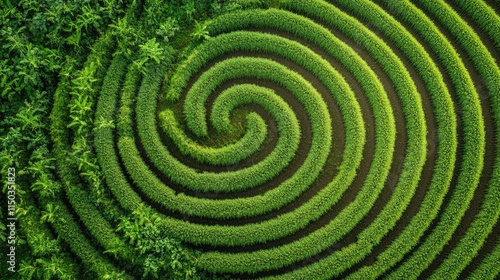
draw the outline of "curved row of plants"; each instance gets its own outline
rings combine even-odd
[[[481,206],[481,210],[477,215],[465,234],[437,270],[433,273],[433,277],[439,278],[445,275],[451,275],[454,277],[458,277],[460,273],[471,261],[483,245],[486,238],[490,235],[500,216],[499,202],[499,190],[495,186],[500,178],[500,161],[496,158],[493,173],[491,178],[488,183],[487,193]],[[462,48],[467,52],[468,56],[473,62],[474,66],[481,75],[486,85],[492,104],[497,104],[500,89],[496,86],[500,81],[500,70],[494,59],[486,48],[481,42],[477,34],[455,13],[451,9],[448,5],[439,4],[432,7],[432,12],[429,6],[426,7],[430,14],[434,14],[440,21],[460,43]],[[500,127],[499,110],[498,106],[493,106],[493,115],[496,125],[496,134],[493,139],[500,139],[499,129]],[[497,140],[496,153],[500,152],[500,147]]]
[[[191,63],[193,62],[191,61],[190,61]]]
[[[59,174],[66,181],[64,189],[72,207],[93,237],[97,239],[100,245],[108,249],[117,249],[121,259],[129,260],[132,255],[130,249],[114,232],[104,217],[89,201],[89,196],[83,188],[80,178],[72,171],[80,168],[68,160],[68,155],[70,144],[76,155],[84,149],[78,149],[79,141],[85,141],[85,134],[90,128],[86,126],[86,121],[74,122],[78,127],[73,128],[76,132],[73,138],[75,142],[71,145],[68,128],[72,126],[68,119],[68,115],[74,120],[79,120],[88,115],[93,100],[89,101],[88,109],[71,112],[70,107],[72,100],[84,99],[90,100],[89,88],[76,88],[77,91],[71,91],[72,87],[65,83],[60,83],[56,96],[51,116],[52,122],[52,139],[54,143],[54,154],[59,164],[58,169]],[[92,270],[101,275],[122,275],[121,271],[117,268],[92,245],[86,236],[82,233],[81,228],[66,205],[60,200],[54,200],[49,208],[53,217],[50,221],[57,232],[69,245],[73,252],[79,256]],[[96,81],[105,75],[106,66],[111,62],[103,55],[110,51],[114,44],[114,40],[109,36],[104,36],[96,43],[94,55],[90,55],[84,67],[80,72],[80,81],[86,82],[90,80]],[[97,69],[96,65],[97,61],[103,66]]]
[[[43,278],[149,279],[166,277],[170,279],[304,279],[447,278],[494,279],[498,276],[500,196],[500,68],[497,61],[499,16],[487,3],[456,0],[451,4],[417,0],[413,1],[234,0],[202,1],[182,0],[162,5],[154,1],[136,2],[116,15],[109,11],[92,12],[92,1],[81,7],[86,12],[74,22],[82,25],[68,41],[74,48],[74,55],[87,53],[79,45],[91,46],[88,55],[61,68],[50,104],[50,117],[45,121],[29,103],[15,117],[27,121],[19,130],[30,137],[29,129],[42,130],[43,123],[49,122],[48,144],[27,146],[26,151],[36,150],[27,162],[34,166],[19,172],[20,183],[28,173],[33,180],[28,194],[19,193],[22,201],[17,210],[22,238],[26,238],[32,257],[20,264],[21,277],[28,279]],[[0,27],[9,40],[4,49],[14,50],[23,28],[15,33]],[[0,157],[3,171],[12,158],[4,144]],[[96,41],[79,41],[78,34],[95,33]],[[5,77],[1,85],[7,85],[1,96],[13,93]],[[97,25],[105,12],[108,31]],[[36,21],[26,28],[43,31]],[[167,7],[180,7],[181,15]],[[35,55],[29,48],[21,53]]]
[[[136,170],[136,168],[129,168],[129,172],[134,172],[133,170]],[[138,110],[142,112],[150,112],[150,110]],[[128,154],[125,152],[121,154]],[[144,174],[143,172],[140,172],[141,174]],[[128,141],[129,143],[132,143],[132,142]],[[125,139],[123,143],[125,143]],[[145,184],[145,185],[149,185],[149,184]],[[125,165],[128,165],[125,163]],[[137,172],[138,174],[139,172]],[[137,182],[138,180],[136,180]],[[145,182],[143,181],[143,182]],[[236,64],[235,64],[236,65]],[[157,83],[156,84],[157,84]],[[140,100],[140,99],[139,99]],[[139,102],[140,102],[140,101]],[[121,142],[120,142],[121,143]],[[137,153],[136,154],[137,154]],[[382,177],[383,178],[383,177]],[[141,180],[142,181],[142,180]]]

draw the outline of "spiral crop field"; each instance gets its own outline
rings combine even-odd
[[[82,273],[68,278],[95,279],[213,279],[418,279],[498,279],[500,272],[500,72],[500,3],[495,0],[407,1],[283,0],[259,2],[259,9],[243,7],[195,22],[202,35],[166,42],[148,41],[148,46],[162,50],[160,57],[149,53],[150,62],[139,53],[120,52],[119,22],[113,24],[96,39],[79,68],[70,75],[60,75],[48,112],[52,187],[35,184],[22,197],[31,214],[17,217],[33,255],[37,236],[57,241],[58,252],[63,252],[60,262]],[[21,269],[44,266],[39,262],[21,264]]]

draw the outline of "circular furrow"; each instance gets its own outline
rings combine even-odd
[[[459,207],[463,205],[463,201],[461,198],[460,206],[450,206],[454,198],[454,196],[456,200],[457,194],[461,192],[459,191],[464,191],[459,188],[460,184],[460,178],[459,176],[458,181],[459,186],[456,187],[454,191],[455,191],[455,196],[451,195],[450,203],[444,205],[448,205],[446,209],[440,214],[442,215],[448,211],[457,211],[457,210],[452,210],[450,210],[454,208],[452,207],[458,207],[454,209],[459,209],[461,208]],[[467,117],[466,112],[464,107],[463,110],[463,120],[462,125],[463,123],[465,133],[464,138],[468,137],[467,136],[467,121],[472,119]],[[454,79],[454,84],[456,85],[464,81],[462,77],[459,81],[459,77]],[[471,167],[472,166],[478,166],[478,160],[477,160],[473,162],[475,163],[470,162]],[[433,230],[435,233],[439,232],[440,228],[439,229],[440,224],[437,224],[437,228]],[[465,186],[470,189],[471,184],[472,183],[468,182],[465,184],[463,183],[465,188]],[[457,88],[457,94],[460,95],[460,87],[456,86]],[[436,248],[436,244],[434,244],[434,251],[438,250],[439,247]],[[440,237],[441,240],[443,240],[443,231],[442,231]],[[441,227],[441,231],[442,230],[445,228],[452,228],[454,227],[450,227],[446,226],[448,227]],[[465,160],[467,155],[464,155],[464,160],[463,158],[462,162],[466,162]],[[423,251],[421,250],[416,250],[417,254],[421,252],[423,253]],[[465,148],[467,151],[467,143],[465,140]],[[448,220],[448,222],[452,222],[452,220]],[[453,80],[453,73],[451,73],[452,77]],[[462,214],[464,210],[459,210],[458,211],[462,211]],[[464,74],[467,71],[463,71]],[[466,95],[470,97],[470,94]],[[411,268],[415,270],[415,267]],[[481,111],[476,109],[476,111]],[[433,235],[432,233],[431,236]],[[431,243],[426,243],[429,244]]]
[[[480,36],[481,43],[485,46],[495,61],[499,61],[500,48],[499,39],[495,31],[495,26],[500,25],[500,19],[496,13],[487,5],[481,2],[478,6],[468,4],[463,1],[456,1],[449,4],[458,12],[462,18],[467,18],[466,22],[473,28],[476,34]],[[492,268],[491,263],[492,256],[498,251],[497,241],[498,236],[492,233],[500,232],[500,224],[497,219],[495,226],[472,261],[461,273],[459,277],[464,278],[469,275],[472,278],[479,279],[477,271],[482,271],[482,278],[486,278],[489,273],[495,275],[495,273],[487,270]],[[491,115],[494,120],[496,128],[489,131],[498,131],[498,116],[495,97],[494,93],[496,89],[491,82],[489,89],[485,90],[486,79],[481,79],[479,84],[483,90],[483,97],[482,99],[484,112],[490,112],[484,115]],[[488,185],[495,186],[495,175],[493,175]],[[489,64],[492,69],[498,66],[494,62]],[[497,157],[489,156],[489,160],[493,160],[498,161]],[[493,138],[498,139],[498,134],[495,134]],[[482,58],[486,61],[492,61],[487,58]],[[495,149],[497,156],[499,149]],[[500,274],[497,270],[496,275]],[[481,56],[478,52],[477,56]],[[496,132],[490,133],[490,135]]]
[[[376,33],[382,38],[388,42],[394,52],[398,54],[409,70],[422,97],[428,127],[427,144],[428,155],[419,185],[409,205],[393,229],[387,234],[364,260],[355,266],[350,268],[348,272],[353,272],[364,266],[371,265],[377,261],[377,255],[383,252],[386,256],[391,250],[384,251],[393,241],[400,242],[396,239],[406,226],[407,227],[411,220],[417,213],[421,216],[430,214],[427,212],[418,212],[428,186],[432,190],[439,191],[444,195],[445,187],[451,179],[451,175],[442,176],[445,174],[451,174],[450,170],[453,170],[454,152],[449,152],[453,147],[454,140],[452,136],[454,132],[452,127],[448,122],[454,118],[451,100],[439,96],[448,91],[443,83],[435,83],[436,79],[441,76],[438,70],[418,42],[409,37],[405,30],[398,31],[399,27],[388,19],[378,24],[371,19],[385,16],[381,10],[370,7],[371,12],[353,9],[352,13],[364,14],[363,21],[371,20],[376,28],[382,32]],[[438,133],[447,137],[448,141],[437,147],[437,132],[438,126],[433,118],[439,120],[439,130],[448,130],[448,134]],[[396,243],[390,248],[398,248],[396,252],[401,253],[401,246],[396,247]],[[440,205],[434,202],[431,207],[438,209]],[[442,170],[441,173],[433,174],[433,169]],[[433,217],[426,216],[429,224]],[[399,47],[403,51],[404,55],[398,52]],[[413,230],[412,235],[418,237],[417,233]],[[446,150],[445,156],[439,151]],[[354,230],[353,235],[360,234]],[[369,268],[364,268],[366,273]],[[343,7],[346,11],[349,7]],[[388,34],[391,39],[387,39]],[[374,216],[369,221],[373,221]],[[375,269],[371,266],[370,270]],[[365,225],[360,231],[366,227]]]
[[[492,230],[500,214],[498,207],[498,190],[493,185],[488,189],[488,184],[496,180],[494,173],[496,154],[494,141],[497,139],[491,118],[487,97],[487,93],[483,91],[481,87],[477,87],[478,93],[482,98],[482,109],[486,132],[486,150],[493,151],[485,157],[485,165],[479,186],[474,195],[473,206],[465,214],[457,231],[448,248],[442,251],[448,255],[431,277],[441,277],[445,275],[453,275],[457,278],[460,273],[472,259]],[[469,26],[462,21],[458,15],[448,5],[439,5],[440,10],[456,24],[451,29],[450,24],[441,21],[459,43],[455,43],[458,49],[464,49],[466,53],[464,61],[469,62],[468,69],[475,81],[475,85],[482,85],[482,76],[490,94],[494,96],[499,92],[498,85],[500,81],[500,71],[486,47],[482,45],[481,40]],[[474,41],[475,45],[469,43]]]
[[[50,223],[54,236],[60,236],[95,278],[139,278],[153,255],[146,256],[126,225],[156,237],[163,236],[181,241],[189,249],[198,251],[193,262],[198,271],[243,279],[286,279],[465,278],[495,278],[498,274],[498,244],[499,192],[500,70],[498,66],[498,12],[487,3],[414,1],[272,0],[273,8],[226,12],[200,25],[211,36],[190,43],[184,50],[176,51],[165,41],[160,44],[164,57],[139,69],[137,62],[145,56],[145,45],[140,45],[140,53],[114,54],[115,38],[107,32],[96,44],[81,71],[62,79],[55,95],[51,117],[53,148],[62,189],[61,198],[38,198],[37,205],[45,205],[43,216],[58,214]],[[154,214],[154,232],[139,223],[128,225],[126,216]],[[90,110],[76,115],[75,104],[88,103]],[[101,170],[104,178],[93,178],[93,170]],[[95,183],[106,187],[97,196]]]

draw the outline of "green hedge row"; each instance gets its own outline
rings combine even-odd
[[[412,219],[409,225],[401,234],[377,259],[374,265],[364,268],[349,276],[355,279],[360,278],[375,278],[400,260],[404,255],[420,238],[437,213],[452,177],[455,160],[455,153],[457,145],[456,134],[456,120],[453,110],[453,105],[442,77],[437,68],[425,51],[423,47],[394,20],[386,15],[383,10],[372,4],[359,2],[353,3],[345,1],[339,5],[348,6],[357,15],[362,17],[381,30],[403,51],[405,55],[417,69],[426,84],[432,99],[438,127],[438,138],[437,157],[434,169],[434,174],[426,196],[421,205],[421,209]],[[358,240],[369,238],[372,244],[377,244],[387,231],[386,220],[382,213],[372,224],[358,236]],[[383,211],[387,216],[395,212],[392,205],[399,205],[399,200],[391,199]],[[352,263],[361,259],[362,255],[357,249],[350,252],[356,253],[356,257],[345,263]],[[367,255],[371,250],[362,249]],[[381,229],[379,225],[384,225],[385,229]],[[402,187],[397,191],[405,191]],[[384,222],[380,224],[379,220]]]
[[[489,37],[494,43],[498,51],[500,48],[500,36],[498,36],[498,30],[500,30],[500,16],[496,13],[494,9],[484,2],[482,1],[453,0],[453,4],[457,5],[475,21],[476,21],[481,29],[485,30]]]
[[[479,265],[470,275],[468,279],[478,280],[482,280],[487,279],[492,280],[497,279],[498,275],[500,275],[500,266],[497,264],[500,263],[500,239],[497,239],[497,243],[493,250]]]
[[[135,149],[133,140],[123,137],[119,143],[121,153],[126,166],[129,166],[129,171],[132,175],[131,176],[136,178],[137,182],[145,186],[155,185],[150,183],[151,177],[155,179],[153,172],[148,171],[143,163],[141,168],[137,165],[133,165],[134,159],[136,163],[139,158],[138,151]],[[170,221],[170,223],[164,222],[166,224],[166,228],[170,229],[174,227],[184,231],[185,230],[193,235],[193,231],[189,229],[188,225],[184,225],[187,223],[179,222],[176,223],[181,225],[179,226],[172,225],[173,221]],[[242,234],[240,238],[242,240],[248,239],[248,230],[241,229]],[[303,216],[309,212],[303,211],[297,216],[296,220],[300,221]],[[234,233],[230,228],[223,236],[234,235]],[[275,230],[276,228],[284,228],[278,224],[278,226],[275,221],[274,226]],[[151,84],[151,81],[144,81],[145,84]],[[270,231],[263,231],[260,228],[260,232],[268,233]],[[151,176],[143,176],[149,172]],[[203,230],[203,227],[195,225],[194,225]],[[227,239],[221,238],[222,241]],[[155,195],[151,197],[159,197]],[[148,77],[152,77],[150,74]],[[196,206],[197,204],[192,205]],[[159,76],[155,78],[159,78]],[[132,174],[133,173],[137,175]]]
[[[137,194],[128,187],[120,187],[128,184],[126,179],[119,165],[119,160],[115,152],[115,142],[113,126],[107,126],[94,129],[94,144],[99,164],[104,175],[107,185],[118,201],[121,207],[127,210],[132,211],[140,205],[141,200]],[[116,120],[115,119],[116,104],[119,97],[117,89],[102,92],[98,102],[95,115],[95,119],[102,119],[106,122],[116,124],[117,130],[124,126],[132,125],[131,117],[126,115],[127,112],[125,108],[130,105],[121,107]],[[139,70],[129,69],[124,79],[123,92],[123,97],[128,92],[134,92],[140,80],[140,75]],[[120,57],[117,57],[116,60],[124,60]],[[113,86],[118,87],[118,82]]]
[[[416,134],[420,136],[415,137],[420,140],[424,145],[423,144],[420,148],[419,146],[420,151],[425,148],[425,124],[423,124],[423,113],[421,109],[420,112],[421,114],[420,117],[416,123],[417,128],[419,125],[424,128],[420,128],[420,134]],[[254,255],[258,255],[259,253],[260,252],[252,252],[247,256],[240,258],[240,256],[237,256],[239,258],[234,262],[240,262],[244,261],[242,259],[246,257],[250,259],[252,259],[252,265],[253,269],[255,269],[257,265],[253,265],[254,262],[260,262],[260,260],[254,260]],[[403,181],[402,185],[403,185],[407,184],[413,180],[413,183],[409,183],[415,187],[417,182],[418,182],[419,176],[417,172],[417,176],[410,176],[406,178],[409,181]],[[423,164],[423,157],[425,156],[425,152],[424,151],[424,156],[418,155],[420,156],[414,157],[418,159],[417,162],[420,161],[419,163],[420,167],[421,168]],[[269,257],[267,254],[270,252],[265,252],[259,255],[260,256],[264,257],[262,261],[262,262],[266,262],[267,257]],[[413,92],[408,95],[413,97],[418,96],[413,86],[414,91]],[[407,114],[410,110],[410,106],[407,105],[412,103],[405,103],[406,107],[406,112]],[[411,169],[406,171],[407,175],[411,172],[415,172],[415,169]],[[268,267],[272,265],[262,264],[264,263],[260,264],[262,267]],[[242,266],[238,266],[235,270],[238,269],[243,270],[243,264]],[[408,202],[411,197],[411,193],[410,196],[405,198]],[[410,100],[412,99],[407,96],[405,101]],[[407,73],[406,81],[410,80]],[[228,259],[223,259],[225,260],[220,262],[229,261],[229,256]],[[215,260],[215,258],[220,256],[212,256]],[[230,258],[235,258],[236,256],[230,256]],[[313,3],[307,3],[310,4],[306,6],[309,6]],[[409,142],[413,139],[410,137]],[[401,90],[405,87],[400,87]],[[207,254],[203,256],[202,257],[202,258],[207,255],[209,255]],[[287,261],[285,259],[282,263]],[[315,246],[318,247],[317,243]],[[292,254],[287,254],[290,255],[294,255]],[[404,96],[402,99],[404,100]],[[418,105],[416,107],[419,108]],[[284,251],[286,250],[282,250],[280,251]],[[266,255],[264,256],[263,256],[265,253]],[[231,268],[231,270],[233,269],[235,268]],[[417,131],[419,131],[418,128]],[[213,269],[213,267],[210,268]],[[412,106],[415,107],[414,105]],[[362,208],[364,207],[359,207]],[[271,255],[273,254],[268,254]]]
[[[309,173],[308,177],[315,178],[321,169],[326,159],[325,149],[329,150],[331,143],[331,121],[326,107],[317,91],[303,78],[299,74],[285,68],[274,61],[257,58],[235,58],[220,62],[199,77],[187,95],[185,104],[187,119],[192,118],[188,115],[193,115],[193,123],[201,124],[205,118],[203,104],[215,87],[229,80],[244,77],[255,77],[272,81],[283,85],[304,105],[312,126],[312,146],[305,161],[304,166],[316,165],[315,172]],[[200,180],[192,181],[181,181],[179,182],[198,190],[221,191],[235,191],[263,184],[281,172],[292,160],[297,150],[300,138],[300,131],[296,120],[292,126],[295,130],[280,130],[278,142],[272,152],[263,160],[248,168],[232,172],[203,176],[199,176]],[[178,176],[182,178],[183,174],[188,174],[187,170],[177,175],[171,174],[174,178]],[[223,184],[215,183],[222,178],[227,181]],[[311,162],[312,158],[316,161]]]
[[[498,207],[494,207],[498,204],[498,195],[491,186],[489,190],[489,195],[486,199],[487,202],[482,207],[488,209],[481,212],[477,217],[474,223],[475,227],[471,227],[466,236],[459,246],[455,249],[450,258],[456,261],[447,261],[433,276],[439,278],[444,276],[449,277],[451,271],[455,271],[453,275],[458,276],[458,274],[471,259],[475,255],[473,252],[478,250],[485,237],[490,231],[485,229],[491,229],[491,225],[496,221],[498,213]],[[496,80],[491,78],[493,72],[497,72],[490,70],[496,68],[494,61],[492,64],[492,59],[488,57],[485,49],[482,49],[479,56],[476,60],[476,65],[483,66],[482,76],[492,81]],[[463,35],[468,33],[455,27],[458,25],[457,20],[453,21],[448,19],[443,21],[450,25],[449,27],[457,38],[464,38],[460,41],[471,46],[481,46],[480,40],[464,36]],[[442,16],[443,11],[436,10],[434,6],[428,8],[433,11],[435,11]],[[490,86],[489,89],[491,93],[498,92],[497,88]],[[352,278],[359,278],[362,273],[355,273]],[[388,260],[386,256],[383,257],[379,256],[378,260]],[[428,227],[417,223],[415,226],[424,228]],[[407,250],[402,252],[410,250],[411,246],[406,245]],[[450,265],[446,265],[447,262],[453,263]],[[469,52],[470,57],[475,56]],[[373,273],[370,277],[376,277]],[[395,248],[396,251],[402,248]],[[469,259],[466,262],[463,258]],[[498,77],[497,80],[496,84],[498,84]],[[447,269],[442,268],[447,266]],[[363,277],[369,277],[365,275]]]
[[[500,129],[500,107],[499,103],[494,103],[500,98],[500,70],[498,65],[473,29],[466,24],[446,3],[435,3],[432,5],[420,1],[429,14],[433,14],[450,32],[457,40],[472,60],[475,67],[481,75],[484,80],[493,105],[492,111],[495,116],[496,128],[496,151],[500,153]],[[489,183],[487,192],[480,210],[467,230],[465,234],[437,270],[433,273],[432,278],[437,279],[445,277],[458,277],[460,273],[472,260],[484,243],[488,235],[492,234],[493,227],[498,221],[500,214],[500,188],[496,187],[500,185],[500,161],[497,156],[492,177]],[[500,24],[499,20],[496,25]]]
[[[346,104],[346,97],[342,97],[339,90],[339,86],[335,87],[337,79],[330,74],[333,69],[324,61],[320,59],[309,50],[292,41],[266,34],[237,32],[225,35],[216,37],[199,47],[192,55],[199,59],[187,59],[189,68],[200,67],[209,61],[209,57],[216,57],[230,51],[243,50],[258,51],[276,53],[283,55],[304,65],[327,84],[334,94],[335,92],[339,98],[339,103]],[[360,119],[358,112],[359,108],[353,107],[357,103],[352,103],[351,108],[347,109],[348,105],[344,106],[346,114],[346,128],[348,132],[354,132],[359,131]],[[357,158],[361,152],[360,147],[363,143],[359,141],[361,135],[352,135],[347,135],[351,140],[347,143],[346,154],[344,161],[350,163],[354,161],[351,158]],[[199,90],[190,91],[198,93],[206,88],[212,88],[222,79],[217,77],[217,73],[210,71],[207,76],[208,85],[200,78],[200,85]],[[317,152],[310,152],[309,158],[313,158],[315,153],[318,153],[315,142],[317,143],[314,130],[319,131],[321,127],[320,121],[316,122],[321,116],[309,113],[313,127],[313,148]],[[178,96],[177,90],[182,90],[177,81],[170,89],[170,96]],[[184,73],[180,75],[186,82],[195,71],[193,69],[189,74],[181,67],[180,71]],[[274,80],[279,84],[282,77],[272,73],[269,77],[275,77]],[[243,44],[244,40],[252,40],[253,44]],[[357,168],[353,165],[347,165],[343,168]],[[193,111],[198,112],[204,109],[196,107]],[[198,124],[204,119],[201,113]],[[254,74],[250,73],[247,75],[256,75],[259,73]],[[352,142],[355,138],[358,142]],[[214,68],[219,67],[215,64]],[[355,122],[355,126],[351,123]]]
[[[398,18],[411,25],[426,41],[437,55],[445,67],[453,83],[462,112],[464,151],[458,178],[451,200],[440,217],[437,227],[426,238],[420,246],[405,263],[400,266],[389,276],[393,279],[398,279],[402,277],[417,277],[432,261],[451,237],[468,207],[478,183],[483,165],[484,148],[485,138],[484,125],[481,113],[478,97],[466,68],[460,60],[458,55],[446,38],[439,31],[433,23],[427,18],[423,12],[415,8],[412,4],[400,2],[385,2],[397,14]]]
[[[66,193],[71,202],[74,203],[81,199],[87,198],[87,194],[83,191],[78,178],[73,172],[78,168],[68,161],[69,139],[69,135],[67,127],[69,111],[67,106],[70,101],[69,91],[70,87],[70,82],[62,80],[55,94],[53,108],[51,115],[51,136],[54,144],[53,151],[58,163],[58,171],[66,187]],[[71,248],[73,253],[77,255],[88,267],[102,277],[108,274],[121,272],[111,262],[95,249],[81,232],[80,228],[76,223],[66,206],[59,200],[54,200],[49,202],[58,208],[57,218],[53,224],[56,231],[68,244]],[[85,205],[88,201],[88,199],[85,203],[73,205],[75,210],[91,233],[97,233],[96,237],[104,248],[109,244],[105,237],[112,236],[111,240],[120,243],[119,238],[114,237],[111,229],[100,229],[101,224],[94,222],[101,222],[103,219],[99,212],[92,210],[90,215],[97,215],[97,217],[91,217],[87,216],[89,208],[94,206]],[[98,54],[106,54],[112,47],[114,42],[109,34],[105,34],[96,43],[94,48],[97,52],[90,54],[84,67],[99,60],[101,68],[98,75],[102,77],[105,73],[102,69],[106,70],[110,61]],[[123,247],[122,252],[126,252],[128,247]],[[99,234],[104,232],[104,236]]]
[[[218,178],[221,180],[228,180],[229,175],[233,174],[232,178],[243,182],[247,178],[253,179],[259,174],[254,174],[246,170],[242,170],[238,173],[210,173],[206,176],[200,176],[205,173],[198,174],[195,178],[193,174],[195,171],[183,165],[170,155],[166,149],[162,147],[157,134],[155,138],[151,137],[154,123],[150,120],[148,121],[145,116],[138,116],[139,133],[142,137],[145,148],[150,150],[150,154],[153,148],[158,150],[157,156],[150,156],[157,167],[164,170],[175,169],[171,172],[191,177],[183,180],[195,180],[198,178]],[[283,83],[286,83],[290,90],[297,93],[304,92],[314,92],[312,86],[297,74],[290,71],[276,63],[269,60],[259,59],[246,59],[247,63],[241,59],[235,60],[230,60],[226,61],[220,65],[221,69],[231,67],[233,75],[244,75],[248,69],[254,68],[256,70],[262,68],[263,73],[276,80],[279,72],[285,78]],[[309,181],[314,179],[307,179],[305,175],[305,171],[311,171],[313,167],[320,170],[326,156],[321,156],[322,151],[316,145],[321,144],[329,148],[331,139],[331,132],[327,131],[330,126],[328,115],[318,112],[312,118],[319,123],[313,133],[318,136],[313,136],[313,156],[309,160],[309,164],[305,165],[302,169],[307,169],[294,176],[301,179],[292,179],[296,182],[288,182],[286,187],[280,187],[281,196],[287,196],[287,192],[297,193],[297,183],[301,180]],[[287,157],[291,158],[296,147],[293,147],[294,142],[287,143],[283,140],[299,139],[299,131],[297,126],[294,130],[282,133],[290,133],[287,138],[279,140],[277,147],[281,147],[280,150],[276,149],[272,152],[270,156],[259,165],[255,165],[258,171],[270,172],[262,168],[275,169],[271,164],[278,165],[280,160],[286,160]],[[203,212],[211,211],[215,215],[221,215],[221,211],[234,214],[238,212],[247,211],[254,213],[260,203],[249,203],[253,199],[241,199],[237,202],[232,200],[232,209],[226,209],[222,208],[221,201],[211,201],[212,207],[216,207],[215,211],[205,208],[197,215],[203,215]],[[146,108],[142,100],[147,102],[147,98],[141,99],[140,92],[137,111],[139,115],[142,112],[149,112],[155,104],[151,101]],[[274,196],[266,202],[284,199],[279,196]],[[292,144],[291,153],[288,157],[285,153],[290,153],[287,149],[286,145]],[[260,204],[270,210],[269,204]],[[267,66],[271,67],[271,69],[263,69]],[[292,84],[297,80],[300,84]],[[142,94],[151,94],[144,91]],[[203,182],[199,179],[199,185]],[[293,140],[296,144],[298,140]],[[209,206],[207,202],[204,206]],[[155,143],[154,147],[151,143]],[[316,174],[320,171],[316,170]],[[308,176],[312,176],[310,172]],[[323,109],[326,109],[323,104]],[[274,75],[271,70],[275,72]],[[258,200],[254,198],[253,201]],[[318,95],[312,95],[318,97]]]
[[[320,170],[324,163],[327,155],[323,150],[331,147],[331,121],[326,107],[321,97],[313,87],[297,73],[282,67],[277,63],[270,60],[238,58],[221,62],[202,75],[194,85],[191,91],[203,98],[203,92],[209,93],[212,88],[225,81],[242,77],[255,77],[270,80],[283,85],[304,105],[311,119],[312,131],[312,147],[309,153],[307,162],[314,163]],[[212,173],[206,172],[198,174],[193,170],[168,159],[169,165],[166,164],[167,160],[162,156],[163,161],[158,157],[159,151],[148,153],[160,170],[166,173],[168,169],[173,169],[169,174],[174,181],[194,190],[225,192],[240,190],[260,185],[277,175],[291,160],[295,152],[294,147],[290,147],[280,136],[277,146],[267,158],[251,167],[233,172],[219,173]],[[186,114],[195,114],[203,109],[198,106],[193,108],[186,109]],[[186,106],[191,106],[192,102],[186,100]],[[205,123],[199,117],[196,123]],[[313,178],[317,172],[308,176]],[[322,147],[320,152],[318,146]],[[139,129],[141,134],[141,125]],[[282,81],[283,77],[287,77]]]
[[[145,192],[150,194],[151,198],[161,202],[162,196],[164,199],[162,203],[167,207],[171,207],[173,199],[177,200],[186,199],[181,203],[176,203],[190,213],[194,211],[198,211],[202,214],[207,213],[211,215],[219,215],[226,212],[233,211],[239,211],[237,214],[246,208],[249,211],[255,210],[256,205],[255,201],[262,200],[260,197],[235,199],[233,200],[222,200],[214,201],[206,199],[187,198],[180,195],[174,198],[172,194],[166,196],[164,187],[152,173],[145,171],[146,167],[142,163],[141,172],[133,171],[139,169],[137,158],[129,157],[125,151],[122,154],[125,164],[131,175],[141,187],[153,189],[148,186],[155,186],[160,192],[151,193],[151,190]],[[285,77],[282,81],[284,83],[301,80],[300,76],[294,77],[290,71],[275,63],[272,63],[268,60],[254,58],[250,59],[241,58],[235,61],[231,60],[224,61],[226,65],[232,65],[230,69],[234,69],[235,73],[249,69],[253,69],[264,62],[264,65],[273,65],[272,69],[278,75]],[[278,122],[288,131],[292,132],[290,137],[284,137],[288,145],[299,145],[289,141],[298,141],[299,128],[295,118],[290,119],[287,115],[293,116],[293,112],[289,109],[285,110],[285,114],[275,109],[279,106],[282,107],[287,105],[280,105],[278,101],[270,99],[274,103],[268,104],[262,104],[267,109],[274,114]],[[280,189],[281,194],[274,194],[269,200],[269,202],[281,199],[289,193],[297,189],[299,184],[305,184],[303,188],[308,186],[314,178],[307,178],[312,172],[313,167],[321,169],[321,166],[314,165],[314,161],[310,161],[309,168],[302,167],[302,171],[298,172],[283,185],[285,186]],[[237,237],[243,242],[256,242],[257,238],[271,238],[261,234],[252,238],[248,238],[242,230],[243,237],[226,230],[225,237],[232,236],[231,238],[222,238],[221,234],[217,232],[213,235],[204,234],[205,238],[215,236],[219,241],[229,243]],[[299,222],[308,211],[303,211],[301,215],[293,214],[287,216],[293,216],[295,222],[289,224],[297,224],[292,227],[288,228],[276,225],[277,221],[272,222],[273,226],[278,229],[275,234],[284,231],[289,231],[298,225],[306,226],[307,220]],[[182,234],[181,238],[186,238],[196,234]],[[170,227],[170,231],[174,228],[185,231],[182,227]],[[261,72],[267,76],[272,75],[271,72]],[[203,227],[198,226],[199,231],[203,232]],[[331,133],[324,134],[330,137]],[[275,193],[278,191],[272,190],[271,192]],[[262,203],[263,207],[268,204]],[[249,96],[244,98],[251,98],[251,94]],[[209,212],[210,208],[215,210]],[[305,80],[302,85],[306,85]],[[313,212],[313,208],[308,208]],[[214,227],[222,229],[224,227]],[[277,106],[273,106],[273,104],[278,104]],[[243,65],[243,67],[237,66],[238,65]],[[131,167],[133,163],[135,167]],[[244,88],[250,87],[248,85]],[[188,232],[195,232],[191,230]],[[208,243],[215,243],[213,241]]]
[[[126,245],[122,239],[118,237],[107,220],[102,215],[90,201],[88,194],[80,184],[74,173],[69,177],[69,173],[63,177],[70,181],[70,185],[66,189],[66,194],[71,204],[79,217],[92,234],[105,249],[117,249],[116,256],[120,259],[128,259],[133,256],[133,251],[132,247]],[[126,68],[127,60],[120,57],[113,60],[102,83],[101,92],[101,96],[116,94],[119,87]],[[66,172],[70,172],[69,168]]]
[[[43,207],[37,207],[37,202],[32,192],[23,192],[22,197],[23,205],[30,205],[22,208],[26,211],[22,214],[18,214],[18,217],[23,220],[20,226],[24,238],[30,247],[32,257],[35,259],[32,264],[28,259],[23,257],[23,261],[19,267],[20,271],[23,267],[23,263],[30,265],[36,265],[39,259],[55,256],[59,257],[61,267],[65,267],[69,277],[76,278],[79,270],[70,268],[78,268],[78,260],[71,257],[63,251],[65,248],[62,243],[57,241],[57,236],[54,236],[52,229],[48,223],[41,222],[41,211],[43,211]],[[39,196],[38,205],[43,205],[43,196]],[[47,199],[47,203],[51,203],[51,200]],[[44,249],[43,251],[39,250],[42,248]],[[44,244],[39,243],[44,242]]]

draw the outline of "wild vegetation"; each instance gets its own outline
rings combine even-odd
[[[1,4],[0,159],[3,187],[0,235],[3,246],[1,279],[407,279],[497,279],[500,274],[500,69],[500,5],[494,1],[430,1],[264,0],[160,1],[156,0],[52,1],[11,0]]]

